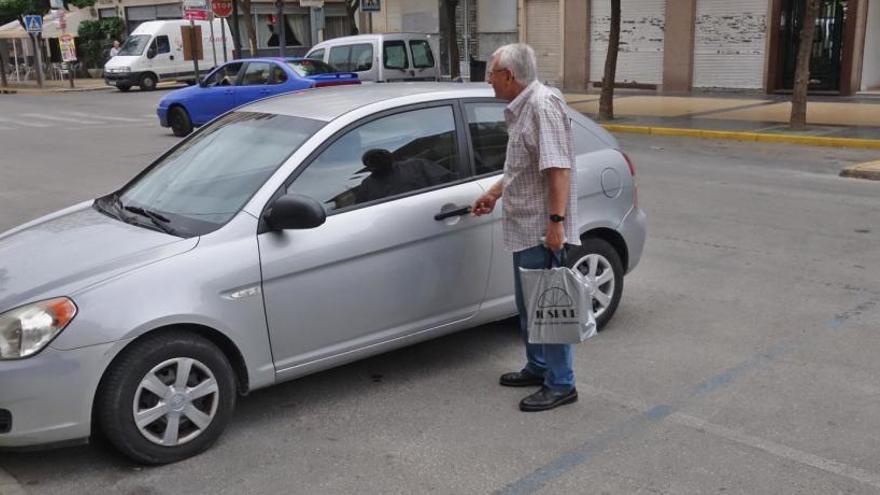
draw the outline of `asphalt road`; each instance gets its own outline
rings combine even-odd
[[[33,453],[0,453],[0,483],[5,469],[27,493],[68,495],[102,493],[134,495],[209,493],[408,494],[540,493],[545,494],[793,494],[880,493],[880,360],[880,223],[880,183],[836,177],[844,165],[878,158],[870,152],[626,135],[620,140],[638,167],[640,204],[649,214],[649,238],[641,265],[627,278],[623,303],[607,330],[576,350],[576,370],[580,400],[578,404],[539,414],[521,414],[515,405],[527,391],[498,387],[497,376],[521,365],[522,348],[510,321],[474,329],[257,392],[241,400],[231,427],[212,450],[194,459],[157,469],[134,466],[99,444]],[[112,190],[177,141],[150,116],[161,93],[100,93],[36,97],[0,97],[0,231],[60,207]]]

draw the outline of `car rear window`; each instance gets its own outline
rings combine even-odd
[[[406,44],[402,41],[386,41],[383,45],[383,59],[384,67],[390,69],[396,69],[403,70],[409,68]]]
[[[429,43],[425,40],[412,40],[410,43],[410,47],[412,54],[413,68],[431,68],[435,66],[435,63],[432,51]]]
[[[372,69],[373,53],[373,48],[372,44],[366,43],[367,44],[344,45],[330,48],[329,64],[340,71],[347,72],[357,72],[368,71]]]
[[[288,61],[287,63],[294,71],[298,75],[302,77],[306,77],[314,75],[324,74],[338,72],[335,68],[323,62],[315,60],[305,59],[306,60]]]

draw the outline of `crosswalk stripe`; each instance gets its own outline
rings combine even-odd
[[[66,115],[89,118],[90,117],[105,120],[123,122],[130,122],[134,123],[143,121],[143,119],[137,119],[124,117],[108,116],[102,115],[88,114],[83,112],[66,111],[62,112]]]
[[[20,114],[26,117],[62,122],[81,124],[101,124],[105,122],[91,120],[79,119],[64,117],[53,115],[33,113]]]

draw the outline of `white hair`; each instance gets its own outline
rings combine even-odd
[[[495,51],[492,56],[495,61],[495,66],[501,68],[510,70],[515,80],[521,84],[526,86],[537,80],[537,66],[536,57],[533,49],[526,44],[520,43],[515,43],[502,46]]]

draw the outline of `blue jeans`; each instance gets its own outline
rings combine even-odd
[[[558,255],[553,255],[542,245],[513,253],[513,257],[515,277],[515,293],[516,305],[519,312],[520,331],[526,347],[527,364],[522,371],[530,374],[544,377],[544,386],[559,390],[571,390],[575,385],[573,370],[573,355],[571,345],[567,344],[532,344],[528,343],[527,316],[522,289],[519,268],[536,269],[543,269],[547,268],[552,255],[553,260],[552,266],[560,266]]]

